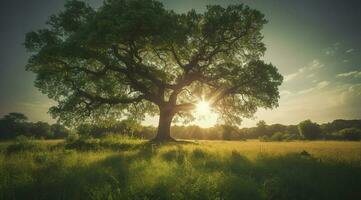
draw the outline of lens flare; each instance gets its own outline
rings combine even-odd
[[[201,101],[197,103],[196,106],[196,112],[198,116],[205,116],[210,114],[211,113],[210,109],[210,105],[209,102],[205,101]]]

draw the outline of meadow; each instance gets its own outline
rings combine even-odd
[[[152,144],[146,141],[114,136],[101,139],[45,140],[28,141],[24,140],[0,143],[0,199],[158,199],[288,199],[361,199],[361,142],[325,141],[261,142],[257,140],[239,141],[185,141],[160,145]]]

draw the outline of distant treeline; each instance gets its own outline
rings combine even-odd
[[[48,139],[59,139],[67,137],[71,131],[64,126],[59,124],[54,124],[50,125],[49,123],[45,122],[28,122],[28,118],[24,114],[20,113],[9,113],[0,119],[0,139],[12,139],[18,136],[23,135],[23,136]]]
[[[171,131],[173,137],[180,139],[217,140],[235,140],[258,139],[265,141],[281,141],[300,140],[304,139],[309,140],[350,140],[357,141],[361,139],[361,120],[343,120],[339,119],[332,122],[319,125],[309,120],[302,121],[297,125],[288,125],[276,124],[268,125],[263,121],[259,121],[256,127],[246,128],[240,128],[236,126],[224,125],[218,125],[208,128],[202,128],[196,125],[182,126],[172,126]],[[10,113],[0,119],[0,139],[12,139],[18,136],[23,135],[29,137],[48,139],[59,139],[68,137],[70,135],[75,135],[95,137],[101,137],[108,134],[120,134],[138,138],[149,139],[154,138],[156,131],[156,127],[150,126],[142,126],[139,122],[132,120],[124,120],[110,123],[94,124],[90,124],[84,123],[70,130],[61,124],[49,124],[45,122],[28,122],[26,116],[21,113]]]

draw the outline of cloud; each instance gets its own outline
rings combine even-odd
[[[354,49],[352,48],[347,50],[346,49],[345,53],[350,53],[354,52]]]
[[[299,69],[298,70],[297,72],[289,74],[284,76],[284,81],[287,82],[292,80],[303,73],[310,72],[320,69],[324,67],[324,63],[323,65],[318,59],[314,59],[314,60],[305,66]],[[311,74],[306,77],[312,77],[316,74],[311,73],[313,74]]]
[[[336,55],[334,54],[338,51],[340,44],[341,43],[337,42],[332,45],[332,46],[325,49],[325,54],[328,56]]]
[[[303,90],[299,91],[298,94],[304,94],[309,93],[313,91],[322,89],[329,85],[331,83],[327,81],[323,81],[319,82],[316,86]]]
[[[285,95],[290,94],[291,94],[291,92],[287,90],[284,90],[280,91],[281,96],[283,94],[287,94]]]
[[[281,90],[280,92],[280,96],[283,97],[288,97],[292,95],[292,92],[291,92],[287,90]]]
[[[321,81],[323,82],[319,82],[316,87],[317,89],[321,89],[329,85],[329,82],[327,81]]]
[[[354,70],[356,71],[352,71],[344,73],[337,74],[337,77],[352,77],[356,78],[361,77],[361,71],[360,71]]]
[[[313,87],[311,88],[299,91],[298,94],[304,94],[312,92],[314,89],[315,91],[315,87]]]
[[[285,75],[284,77],[284,81],[287,82],[295,78],[298,74],[299,73],[291,73],[293,74]]]
[[[275,109],[269,110],[260,109],[256,115],[257,119],[265,120],[269,124],[275,123],[292,124],[296,124],[305,119],[310,119],[319,123],[323,123],[332,121],[336,119],[361,119],[361,83],[357,84],[353,84],[338,82],[332,82],[332,86],[327,84],[327,81],[322,81],[315,85],[319,87],[324,87],[321,92],[313,92],[306,95],[291,95],[287,98],[281,97],[279,103],[279,107]],[[253,125],[256,123],[251,120],[243,120],[248,125]],[[283,93],[281,89],[281,93],[287,94],[286,89]]]
[[[320,63],[319,60],[315,59],[311,62],[311,63],[306,69],[310,70],[311,71],[325,67],[324,66],[324,64]]]
[[[347,105],[356,109],[360,110],[361,108],[361,84],[353,84],[355,85],[350,85],[341,93],[339,101],[338,100],[339,105]]]

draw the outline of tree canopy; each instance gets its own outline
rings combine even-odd
[[[70,124],[81,121],[112,117],[129,117],[141,120],[147,114],[153,115],[160,114],[157,139],[170,140],[169,129],[174,116],[184,119],[190,119],[196,102],[203,100],[209,101],[212,107],[223,121],[231,123],[240,123],[242,117],[251,117],[259,107],[272,108],[278,105],[279,94],[278,89],[283,79],[276,67],[261,60],[266,50],[261,32],[263,26],[266,22],[263,14],[242,4],[229,6],[225,8],[217,5],[207,6],[206,12],[198,13],[194,10],[183,13],[176,13],[171,10],[166,10],[160,2],[152,0],[106,0],[100,8],[94,9],[82,1],[72,0],[66,2],[64,11],[50,17],[45,29],[30,32],[26,35],[25,46],[32,54],[26,68],[37,75],[35,85],[50,98],[59,103],[50,109],[50,113],[61,121]]]
[[[320,138],[322,133],[320,126],[316,123],[315,123],[310,120],[307,120],[300,122],[298,126],[299,131],[302,136],[306,139],[310,139],[312,140]]]

